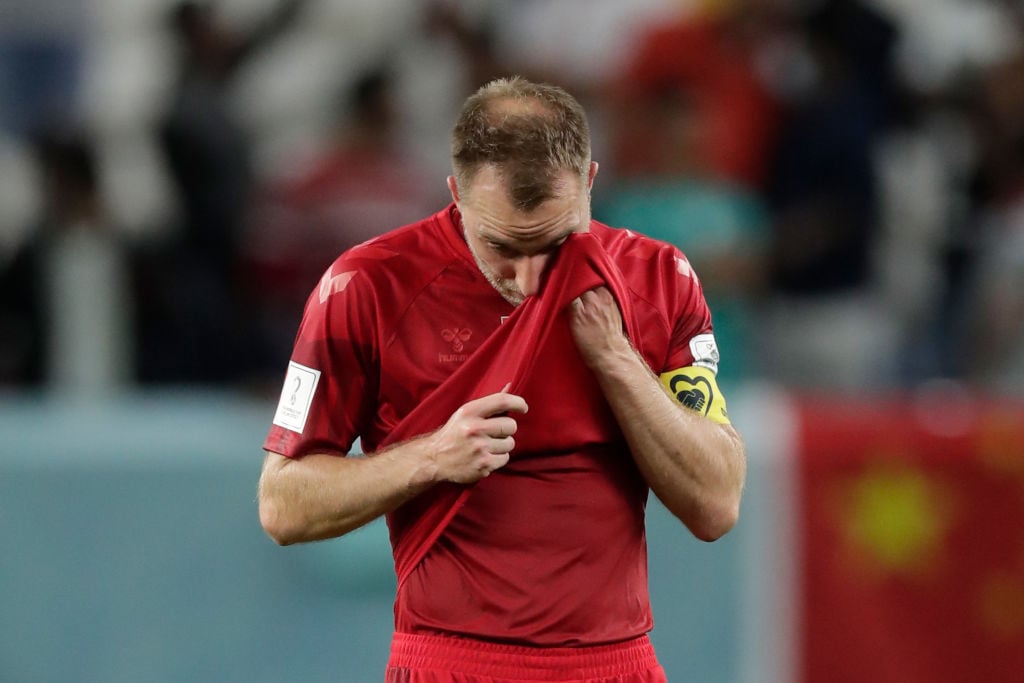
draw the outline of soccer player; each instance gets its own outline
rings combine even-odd
[[[650,490],[697,537],[711,542],[731,530],[738,517],[746,466],[742,440],[731,425],[715,379],[719,358],[701,285],[684,255],[671,245],[591,220],[590,193],[598,167],[591,159],[587,119],[577,100],[560,88],[513,78],[493,81],[468,98],[453,131],[452,204],[432,216],[368,241],[342,254],[326,272],[308,300],[265,449],[259,496],[260,520],[271,538],[284,545],[340,536],[385,514],[389,526],[398,581],[394,633],[386,681],[417,683],[525,681],[587,681],[647,683],[666,680],[647,635],[653,624],[648,594],[644,516]],[[358,436],[365,455],[345,457]]]

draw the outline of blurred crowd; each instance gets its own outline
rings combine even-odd
[[[1024,3],[1019,0],[303,0],[76,0],[9,0],[0,16],[0,388],[34,387],[86,396],[136,385],[228,384],[270,394],[277,389],[306,296],[341,250],[445,206],[449,130],[464,96],[492,77],[514,74],[563,85],[589,110],[599,174],[593,195],[595,218],[673,242],[689,256],[711,305],[722,358],[721,384],[765,380],[808,392],[897,392],[945,379],[982,392],[1024,395]]]

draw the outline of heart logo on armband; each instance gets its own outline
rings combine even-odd
[[[684,374],[677,374],[671,378],[669,388],[681,405],[703,414],[707,415],[715,397],[713,385],[704,377],[694,377]]]

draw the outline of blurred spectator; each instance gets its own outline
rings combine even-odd
[[[715,336],[723,357],[718,376],[726,384],[758,373],[757,341],[753,334],[754,308],[763,290],[770,235],[767,211],[756,194],[740,185],[722,182],[704,165],[701,150],[706,142],[703,116],[686,96],[673,87],[655,102],[652,95],[646,105],[657,112],[656,117],[649,111],[645,119],[659,138],[645,156],[644,171],[624,178],[595,194],[594,217],[612,225],[630,228],[676,245],[684,252],[700,278],[713,313]]]
[[[891,58],[898,34],[896,28],[881,15],[859,0],[831,0],[818,4],[802,17],[803,43],[811,77],[804,88],[791,92],[770,171],[767,191],[774,227],[771,272],[772,304],[765,309],[768,323],[763,344],[771,377],[793,386],[849,390],[875,388],[893,382],[896,349],[894,320],[875,297],[873,253],[877,237],[877,180],[873,157],[877,141],[894,119],[896,100]]]
[[[456,118],[459,105],[466,95],[493,78],[507,73],[499,62],[493,48],[495,30],[489,12],[489,3],[460,0],[426,0],[415,5],[419,11],[413,30],[397,39],[393,48],[387,51],[387,63],[392,66],[395,115],[395,134],[406,148],[421,160],[432,184],[447,196],[444,179],[451,171],[450,134],[451,122]]]
[[[29,230],[35,227],[38,198],[33,175],[35,156],[31,138],[49,129],[78,126],[81,116],[80,100],[87,11],[87,3],[82,0],[5,0],[0,6],[0,271],[26,238]]]
[[[617,173],[609,144],[610,132],[608,85],[621,72],[637,41],[648,25],[677,16],[689,2],[670,0],[524,0],[515,2],[489,2],[494,54],[506,72],[498,75],[519,74],[534,81],[555,83],[573,92],[587,110],[594,158],[605,163],[599,182],[606,183]]]
[[[896,30],[881,17],[855,0],[832,0],[805,18],[806,44],[815,65],[816,80],[812,87],[790,103],[773,163],[768,196],[778,216],[778,236],[774,286],[783,293],[814,295],[860,287],[870,279],[870,250],[875,228],[876,179],[872,165],[873,144],[886,126],[892,123],[890,60]]]
[[[757,193],[763,182],[764,168],[775,130],[776,104],[757,68],[761,53],[777,29],[776,16],[759,0],[748,2],[706,4],[702,11],[651,25],[639,38],[612,90],[614,116],[612,173],[616,180],[595,195],[595,216],[614,225],[630,228],[677,245],[687,256],[700,278],[715,315],[715,335],[723,356],[719,377],[727,383],[757,372],[757,343],[753,335],[755,303],[763,291],[770,234],[767,210]]]
[[[559,84],[572,84],[573,88],[592,96],[599,95],[605,83],[621,70],[638,37],[648,24],[679,15],[685,4],[675,0],[634,0],[628,3],[617,0],[527,0],[520,2],[491,2],[491,19],[494,26],[494,50],[500,62],[531,75],[545,75]]]
[[[970,298],[969,325],[960,348],[967,378],[977,386],[1004,394],[1024,396],[1024,184],[1014,199],[1007,198],[1002,207],[992,207],[987,230],[974,271],[973,294]],[[1024,152],[1020,161],[1024,168]]]
[[[0,276],[0,382],[25,385],[40,384],[63,394],[91,396],[118,389],[133,378],[131,307],[129,297],[129,270],[124,248],[108,223],[98,186],[97,164],[91,144],[78,135],[53,134],[38,137],[36,148],[42,176],[43,211],[41,223]]]
[[[262,330],[277,357],[269,358],[268,368],[278,377],[281,360],[290,354],[295,329],[305,301],[326,268],[343,250],[430,213],[445,202],[443,178],[431,180],[420,161],[405,149],[399,136],[393,79],[390,70],[383,68],[369,71],[346,91],[332,138],[317,155],[298,163],[297,167],[270,182],[257,201],[244,249],[252,290],[257,293]]]
[[[645,173],[668,132],[663,125],[665,99],[674,92],[688,103],[689,119],[695,131],[690,154],[704,177],[758,190],[763,184],[767,155],[774,137],[777,107],[757,67],[762,53],[775,31],[775,14],[763,0],[740,0],[736,2],[712,3],[705,11],[686,15],[672,21],[654,24],[641,34],[620,78],[616,81],[613,158],[618,174]]]
[[[971,286],[964,298],[963,316],[968,325],[959,339],[960,358],[968,378],[984,387],[1006,393],[1024,395],[1024,50],[1018,49],[1016,54],[984,70],[977,93],[976,127],[981,141],[980,157],[973,189],[975,207],[972,243],[977,245],[977,256],[965,282]]]
[[[457,50],[459,59],[466,68],[466,90],[472,91],[493,79],[503,75],[503,68],[494,46],[494,28],[487,19],[469,11],[465,4],[450,0],[428,0],[425,4],[422,31],[425,38],[432,42],[447,42]]]
[[[248,196],[251,174],[247,134],[238,122],[229,98],[231,82],[243,65],[271,40],[285,30],[303,3],[299,0],[290,0],[278,5],[277,11],[247,35],[235,35],[218,23],[212,6],[191,0],[176,6],[172,14],[172,26],[181,49],[176,93],[161,127],[161,140],[171,174],[178,187],[185,216],[182,225],[183,246],[214,261],[217,265],[228,266],[236,253],[242,218]]]
[[[527,0],[511,3],[465,0],[323,2],[297,22],[302,0],[266,0],[255,9],[232,3],[167,0],[180,61],[170,64],[159,40],[144,36],[153,10],[130,4],[13,0],[0,11],[0,231],[0,376],[4,383],[44,382],[54,372],[48,353],[54,290],[40,288],[44,268],[66,275],[106,271],[112,293],[124,261],[110,223],[126,236],[160,238],[165,215],[179,219],[163,244],[147,238],[135,264],[138,377],[147,382],[240,380],[278,354],[298,309],[275,299],[305,297],[331,255],[390,224],[444,200],[443,174],[448,172],[448,124],[461,97],[486,79],[515,72],[569,86],[589,105],[596,159],[604,162],[595,196],[595,218],[655,235],[680,246],[693,262],[715,311],[725,379],[760,372],[798,387],[868,389],[952,375],[1004,390],[1021,384],[1020,221],[1022,4],[1009,0],[977,4],[963,0],[638,0]],[[101,144],[104,202],[97,195],[92,145],[59,136],[34,149],[30,135],[41,129],[75,128],[84,111]],[[176,67],[175,87],[158,127],[162,166],[146,179],[137,164],[157,165],[136,138],[149,134],[159,86],[168,67]],[[333,124],[327,79],[353,84],[326,148],[297,162],[295,148]],[[46,221],[32,217],[39,202],[26,156],[46,163]],[[96,46],[144,43],[147,67],[123,69],[129,49],[98,56]],[[70,185],[93,187],[95,211],[69,210]],[[166,211],[167,199],[147,203],[146,191],[164,196],[164,179],[171,180],[181,212]],[[96,372],[107,377],[131,375],[131,350],[125,365]],[[356,81],[369,65],[386,62],[390,71]]]
[[[4,0],[0,10],[0,130],[18,136],[41,133],[44,128],[77,124],[79,85],[82,72],[82,51],[87,23],[87,3],[83,0]]]
[[[170,21],[181,51],[175,95],[160,127],[160,141],[170,174],[177,188],[183,217],[175,242],[164,249],[141,255],[139,270],[140,376],[143,381],[217,381],[241,379],[250,371],[261,354],[258,335],[253,334],[250,305],[241,295],[236,271],[242,225],[251,190],[250,141],[231,108],[230,88],[241,67],[271,40],[283,33],[305,3],[301,0],[285,0],[259,26],[242,36],[226,29],[208,4],[188,1],[174,6]]]
[[[899,73],[906,90],[905,115],[898,128],[885,136],[876,161],[880,172],[881,233],[877,251],[881,289],[877,294],[901,325],[900,380],[909,386],[938,377],[979,378],[979,368],[991,361],[988,336],[979,329],[982,295],[977,291],[989,277],[991,256],[1011,245],[989,227],[999,224],[1006,193],[994,188],[1007,184],[994,179],[1004,174],[998,168],[1012,168],[1012,117],[1021,118],[1013,105],[1013,69],[1023,43],[1019,10],[1010,3],[967,3],[956,0],[886,3],[903,27],[897,52]]]
[[[876,140],[875,163],[878,174],[879,227],[873,257],[878,287],[871,293],[897,326],[899,382],[908,387],[936,378],[962,377],[969,360],[975,356],[977,343],[968,339],[967,309],[971,306],[970,283],[979,237],[972,214],[973,177],[982,158],[980,139],[987,135],[988,122],[972,122],[979,92],[975,75],[1004,59],[1021,45],[1020,33],[1006,8],[999,3],[973,3],[960,0],[880,0],[886,11],[898,20],[901,30],[895,56],[902,104],[898,125]]]

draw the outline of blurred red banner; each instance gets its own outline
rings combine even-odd
[[[812,683],[922,683],[1015,682],[1024,680],[1024,406],[949,397],[856,403],[812,399],[800,400],[799,472],[801,533],[800,680]]]

